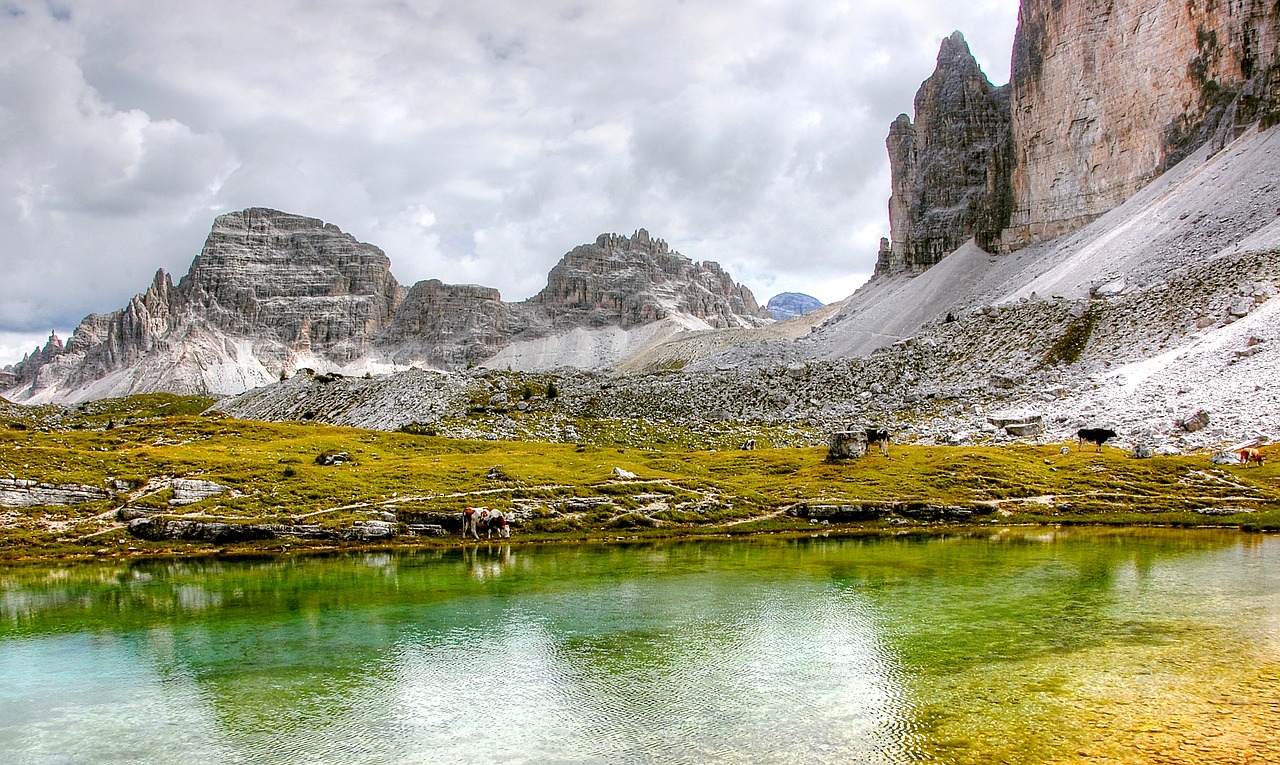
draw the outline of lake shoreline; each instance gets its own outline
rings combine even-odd
[[[128,546],[123,549],[108,547],[90,551],[0,551],[0,566],[14,566],[213,558],[230,560],[341,555],[368,553],[403,553],[476,549],[552,547],[570,545],[620,545],[768,537],[789,538],[894,538],[968,536],[983,536],[1015,529],[1043,529],[1056,531],[1082,529],[1122,531],[1161,530],[1234,532],[1243,535],[1275,536],[1280,529],[1212,524],[1159,524],[1134,522],[1092,523],[1052,522],[995,522],[987,524],[923,524],[908,526],[858,523],[763,530],[735,530],[699,528],[665,529],[659,534],[609,532],[600,534],[552,536],[547,535],[471,540],[458,536],[403,539],[391,542],[291,542],[283,544],[278,540],[224,544],[197,544],[181,541],[150,543],[146,549]]]

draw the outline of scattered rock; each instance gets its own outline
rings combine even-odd
[[[1043,418],[1041,414],[1027,411],[1008,411],[988,415],[987,421],[997,429],[1004,429],[1011,425],[1043,424]]]
[[[992,388],[1001,389],[1011,389],[1015,388],[1022,382],[1018,376],[1006,374],[992,374],[989,379],[989,384]]]
[[[316,457],[315,463],[319,465],[326,466],[340,465],[351,460],[348,453],[344,451],[325,451]]]
[[[635,480],[638,476],[634,473],[616,466],[613,470],[614,477],[621,480]]]

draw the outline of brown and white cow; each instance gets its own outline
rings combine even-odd
[[[1257,448],[1250,447],[1239,450],[1238,454],[1241,463],[1247,466],[1251,463],[1255,463],[1260,466],[1265,465],[1265,455]]]
[[[474,539],[478,540],[478,530],[483,528],[486,532],[486,538],[491,538],[493,531],[497,530],[501,538],[510,538],[510,529],[505,514],[501,510],[488,507],[466,507],[463,512],[463,527],[462,534],[465,538],[469,531]]]

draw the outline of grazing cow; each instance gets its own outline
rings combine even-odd
[[[881,451],[884,456],[888,457],[888,446],[890,442],[891,435],[889,431],[880,429],[868,428],[865,432],[868,451],[874,445],[879,445]]]
[[[1247,466],[1251,463],[1255,463],[1259,466],[1265,465],[1265,457],[1260,449],[1251,447],[1239,450],[1239,454],[1240,462]]]
[[[1083,451],[1083,443],[1087,441],[1096,444],[1097,448],[1096,450],[1100,452],[1101,447],[1106,441],[1116,437],[1118,435],[1114,430],[1101,428],[1083,428],[1078,430],[1077,434],[1078,442],[1078,448]]]
[[[753,439],[748,439],[741,444],[740,449],[743,450],[756,450],[756,439],[752,438]]]
[[[462,536],[466,536],[468,532],[478,541],[478,530],[482,528],[486,530],[486,538],[491,538],[492,532],[496,527],[501,538],[510,538],[510,530],[505,514],[500,510],[488,507],[466,507],[463,512],[463,525]]]

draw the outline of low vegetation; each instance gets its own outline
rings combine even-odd
[[[0,478],[110,489],[112,496],[72,506],[0,507],[0,559],[298,549],[344,543],[318,540],[273,540],[222,545],[174,540],[150,542],[131,537],[119,511],[127,504],[131,514],[232,523],[304,524],[339,530],[370,519],[394,520],[397,530],[478,504],[507,509],[517,522],[516,540],[545,541],[742,533],[885,529],[960,521],[971,523],[1223,525],[1255,530],[1280,530],[1280,480],[1274,466],[1214,466],[1205,454],[1135,460],[1118,448],[1061,451],[1063,444],[986,447],[901,446],[842,463],[827,463],[824,447],[775,445],[788,439],[761,432],[760,448],[746,452],[726,443],[714,449],[689,447],[706,441],[706,433],[683,439],[641,423],[580,422],[578,444],[444,439],[425,429],[402,432],[367,431],[308,423],[263,423],[203,413],[209,400],[155,395],[47,411],[9,409],[0,430]],[[164,479],[215,481],[229,491],[180,506]],[[393,544],[461,545],[458,536],[400,536]],[[338,451],[350,457],[339,465],[318,465],[317,456]]]

